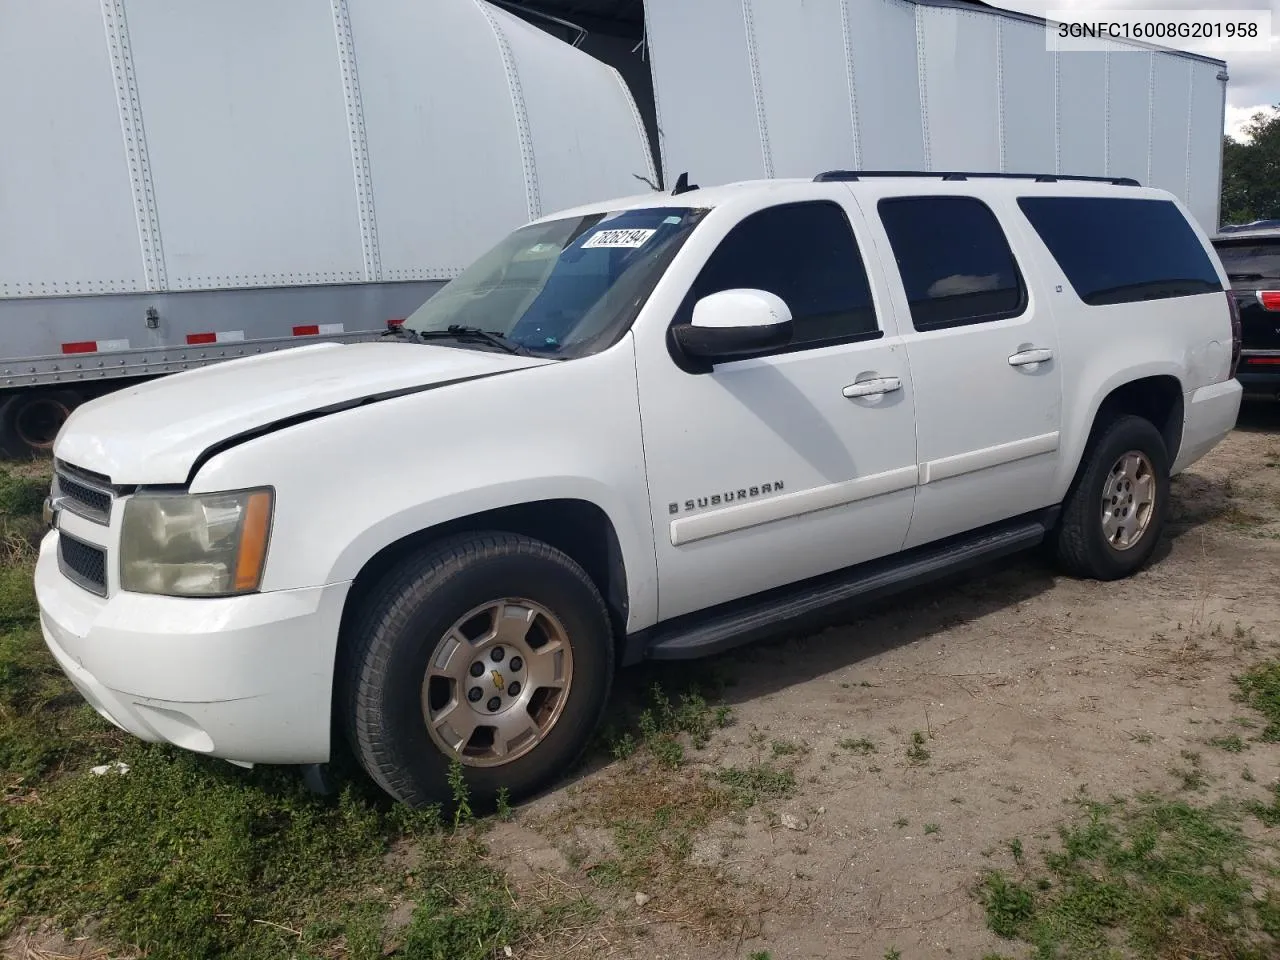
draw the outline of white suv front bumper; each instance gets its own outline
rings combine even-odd
[[[108,720],[144,741],[161,742],[240,763],[301,764],[323,762],[329,759],[333,671],[339,624],[350,581],[314,588],[211,599],[169,598],[117,591],[103,599],[70,582],[58,568],[56,531],[43,539],[34,577],[43,637],[61,667],[85,699]]]

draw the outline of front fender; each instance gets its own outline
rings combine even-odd
[[[656,562],[644,464],[631,336],[598,355],[533,368],[384,401],[306,422],[245,442],[213,457],[200,471],[190,489],[200,492],[271,485],[277,494],[263,590],[283,590],[351,580],[380,550],[408,535],[479,512],[547,499],[582,499],[600,508],[614,525],[626,570],[630,630],[652,624],[657,612]]]

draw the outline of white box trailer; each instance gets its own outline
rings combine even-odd
[[[135,380],[318,339],[364,339],[378,335],[516,225],[549,210],[646,188],[634,177],[655,178],[648,142],[627,86],[614,69],[496,6],[471,0],[220,0],[216,3],[163,0],[0,0],[0,315],[0,440],[16,455],[47,447],[70,407],[85,398]]]
[[[1211,232],[1217,228],[1226,74],[1222,61],[1130,43],[1099,53],[1050,53],[1041,20],[958,0],[313,0],[180,3],[160,0],[0,0],[0,89],[15,91],[0,106],[0,445],[22,454],[47,447],[68,409],[87,397],[145,378],[315,340],[377,337],[512,227],[543,212],[670,183],[685,170],[701,185],[766,176],[811,176],[831,168],[1010,172],[1128,177],[1173,191]]]
[[[1184,201],[1206,232],[1217,230],[1227,75],[1224,61],[1137,43],[1114,42],[1106,52],[1050,52],[1043,19],[957,0],[645,0],[645,10],[663,166],[669,175],[688,169],[701,185],[759,177],[809,176],[828,168],[1009,172],[1131,178],[1169,191]]]

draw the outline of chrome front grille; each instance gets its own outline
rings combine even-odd
[[[108,477],[73,467],[60,461],[56,464],[52,491],[55,506],[97,523],[108,525],[115,493]]]
[[[85,589],[100,596],[106,596],[106,551],[69,535],[63,531],[58,532],[58,560],[60,571],[70,580]]]

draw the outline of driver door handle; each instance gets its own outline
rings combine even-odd
[[[1044,362],[1052,358],[1052,350],[1045,348],[1032,348],[1014,354],[1008,358],[1008,363],[1012,366],[1020,366]]]
[[[901,380],[896,377],[885,377],[858,381],[845,387],[842,392],[844,397],[852,399],[862,397],[886,394],[901,389]]]

